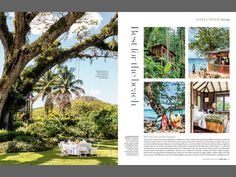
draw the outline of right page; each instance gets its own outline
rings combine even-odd
[[[235,73],[234,69],[235,63],[234,59],[236,43],[236,32],[235,13],[172,13],[119,13],[119,91],[118,95],[119,113],[119,165],[126,165],[194,165],[217,165],[236,164],[235,153],[236,146],[234,135],[235,114],[232,110],[236,107],[233,98],[235,98],[234,85]]]

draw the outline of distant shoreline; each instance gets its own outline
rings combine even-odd
[[[207,58],[187,58],[190,59],[198,59],[207,60]]]

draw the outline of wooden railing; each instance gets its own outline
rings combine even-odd
[[[212,71],[225,74],[229,74],[229,71],[230,65],[222,65],[210,63],[208,63],[208,70],[211,71]]]

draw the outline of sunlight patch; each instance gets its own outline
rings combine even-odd
[[[18,162],[20,163],[29,162],[33,161],[38,160],[38,159],[43,157],[43,155],[37,153],[33,153],[27,152],[28,153],[23,153],[17,154],[13,156],[14,155],[9,155],[9,156],[1,160],[6,161],[16,161],[16,163]]]

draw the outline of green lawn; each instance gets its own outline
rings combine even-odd
[[[61,157],[60,154],[58,147],[56,147],[50,150],[41,152],[32,152],[10,153],[0,153],[0,165],[18,164],[23,165],[115,165],[117,164],[118,156],[118,149],[117,140],[104,140],[100,145],[98,150],[97,152],[97,156],[86,156],[88,157],[71,156]]]

